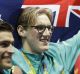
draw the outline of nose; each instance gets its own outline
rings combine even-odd
[[[43,33],[44,36],[50,36],[51,35],[51,31],[47,30],[49,29],[47,27]]]
[[[12,45],[11,45],[5,50],[9,53],[14,53],[14,50]]]

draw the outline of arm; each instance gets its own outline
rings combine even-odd
[[[80,53],[80,32],[77,33],[79,34],[77,34],[71,38],[65,41],[58,43],[51,43],[49,44],[49,48],[48,52],[52,57],[53,55],[53,59],[54,57],[58,62],[62,64],[65,70],[66,69],[68,71],[70,71],[72,68],[77,58],[77,57]]]

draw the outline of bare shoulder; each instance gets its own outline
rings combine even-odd
[[[12,74],[23,74],[21,69],[17,66],[13,66],[12,69]]]

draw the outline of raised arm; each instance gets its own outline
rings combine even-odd
[[[71,71],[72,67],[73,67],[75,62],[77,58],[80,53],[80,30],[78,33],[71,38],[65,41],[63,41],[59,43],[50,43],[49,46],[48,54],[52,56],[54,60],[55,59],[56,60],[63,65],[64,69],[64,70],[69,71]]]

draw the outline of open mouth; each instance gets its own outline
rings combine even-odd
[[[5,59],[11,59],[11,56],[3,56],[0,58]]]
[[[49,42],[49,39],[40,39],[40,41],[45,42]]]
[[[3,60],[8,64],[12,62],[12,59],[8,57],[3,58]]]
[[[7,58],[6,61],[7,63],[11,63],[13,61],[9,58]]]
[[[40,41],[45,45],[47,45],[49,41],[48,39],[41,39]]]

